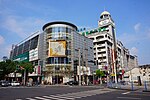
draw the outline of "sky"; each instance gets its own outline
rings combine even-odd
[[[139,65],[148,64],[150,64],[150,5],[150,0],[0,0],[0,58],[1,60],[3,56],[8,56],[9,58],[9,53],[13,44],[16,44],[20,42],[32,34],[37,31],[42,31],[42,29],[43,25],[49,22],[54,21],[66,21],[75,24],[78,28],[82,28],[85,27],[88,29],[97,28],[98,26],[98,21],[100,17],[100,14],[105,10],[107,10],[111,15],[115,23],[116,27],[116,38],[122,42],[125,47],[129,49],[130,53],[133,55],[137,55]]]

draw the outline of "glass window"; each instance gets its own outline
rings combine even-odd
[[[58,64],[61,64],[61,57],[58,57]]]
[[[30,51],[29,50],[30,40],[26,41],[24,44],[24,48],[23,53]]]
[[[64,64],[64,57],[59,58],[61,59],[61,62],[59,63]]]
[[[68,27],[66,27],[66,33],[68,33]]]
[[[15,47],[13,56],[17,56],[19,54],[17,52],[19,48],[20,47],[16,46]]]
[[[61,32],[61,28],[59,26],[58,28],[58,32]]]
[[[39,35],[31,39],[30,51],[31,50],[36,48],[38,43],[38,39]]]
[[[22,54],[23,46],[23,45],[22,43],[19,47],[18,51],[18,55],[21,54]]]
[[[52,33],[52,28],[50,28],[45,31],[48,33]]]
[[[55,27],[53,27],[52,30],[53,33],[55,33]]]
[[[62,27],[62,32],[66,33],[66,28],[64,27]]]
[[[71,29],[69,27],[68,29],[68,33],[71,33]]]

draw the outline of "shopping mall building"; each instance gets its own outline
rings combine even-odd
[[[37,32],[32,35],[18,44],[14,46],[12,50],[11,51],[11,56],[9,57],[15,61],[21,61],[32,62],[35,67],[35,71],[31,74],[29,74],[29,77],[34,77],[38,78],[39,77],[43,80],[49,83],[53,83],[58,84],[67,82],[70,80],[79,80],[79,75],[81,75],[81,80],[86,82],[86,84],[89,80],[89,78],[88,77],[92,74],[90,73],[96,69],[96,67],[94,64],[94,62],[93,41],[90,39],[82,35],[77,32],[77,28],[74,24],[66,22],[58,21],[56,22],[52,22],[48,23],[43,26],[43,32]]]
[[[38,76],[41,80],[45,80],[50,83],[58,83],[56,84],[64,83],[70,80],[80,80],[79,76],[81,75],[81,80],[87,83],[90,81],[90,77],[96,69],[100,69],[108,73],[106,74],[113,77],[116,75],[122,79],[124,72],[138,66],[137,57],[130,54],[128,49],[122,44],[122,42],[116,39],[116,31],[115,24],[112,18],[110,12],[105,11],[100,14],[100,19],[98,22],[98,27],[93,29],[87,30],[83,29],[80,33],[77,28],[74,24],[66,22],[59,21],[53,22],[48,23],[43,26],[43,32],[35,32],[35,33],[16,45],[12,47],[10,58],[15,61],[21,61],[32,62],[35,67],[35,71],[31,74],[28,75],[38,78]]]

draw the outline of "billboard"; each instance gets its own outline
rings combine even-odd
[[[29,51],[29,61],[33,61],[38,59],[38,49],[36,48],[37,49],[33,49]]]
[[[49,41],[49,57],[53,57],[66,56],[65,51],[66,53],[66,41],[62,40],[57,40],[59,41]]]
[[[29,52],[27,52],[22,54],[21,54],[13,58],[13,61],[20,61],[29,62]]]

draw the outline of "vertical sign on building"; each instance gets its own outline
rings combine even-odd
[[[38,66],[37,70],[38,69],[38,71],[37,71],[39,76],[40,74],[41,76],[41,66]]]

